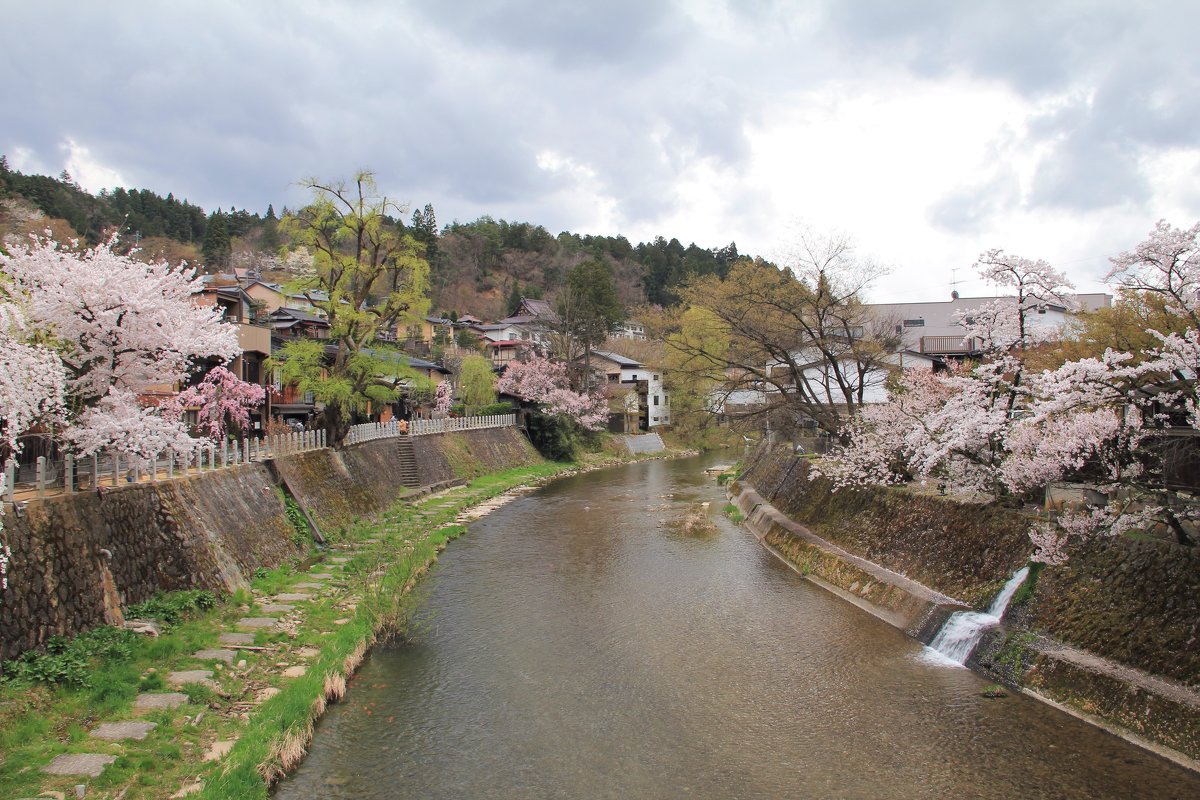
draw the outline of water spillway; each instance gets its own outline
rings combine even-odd
[[[1007,607],[1029,573],[1029,567],[1023,567],[1012,576],[997,595],[986,612],[958,612],[951,615],[930,643],[929,647],[947,661],[960,665],[965,663],[979,643],[985,631],[1000,624]]]
[[[987,683],[972,672],[926,663],[921,644],[799,577],[759,546],[745,530],[720,516],[724,491],[703,474],[704,460],[675,462],[652,462],[565,479],[513,502],[477,523],[442,556],[406,638],[376,648],[340,702],[321,721],[307,761],[276,791],[276,798],[928,798],[1103,798],[1200,796],[1200,778],[1052,709],[1019,695],[995,701],[980,696]],[[712,529],[677,525],[707,503]]]

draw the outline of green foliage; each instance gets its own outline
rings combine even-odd
[[[482,356],[470,355],[462,360],[458,377],[460,399],[469,413],[479,414],[478,408],[496,403],[495,376],[490,361]]]
[[[223,268],[228,266],[232,255],[232,243],[225,215],[218,211],[210,215],[207,225],[202,247],[202,256],[206,265],[211,268]]]
[[[1028,602],[1033,596],[1036,590],[1036,585],[1039,577],[1046,565],[1042,563],[1033,562],[1029,564],[1029,571],[1024,581],[1013,596],[1010,605],[1015,606],[1021,606]]]
[[[496,402],[490,404],[481,406],[473,411],[476,416],[506,415],[514,413],[514,408],[510,402]]]
[[[60,636],[51,637],[47,642],[44,651],[28,651],[16,659],[3,663],[3,676],[5,680],[24,681],[84,688],[92,686],[96,663],[103,661],[124,661],[132,657],[138,634],[118,628],[102,627],[81,634],[70,640]]]
[[[218,606],[218,599],[213,592],[206,590],[185,590],[171,593],[161,593],[149,600],[129,606],[126,611],[126,616],[130,618],[153,618],[169,624],[175,624],[194,612],[210,609]]]
[[[724,506],[723,511],[733,522],[738,523],[743,521],[744,517],[736,505],[729,503]]]
[[[188,702],[197,705],[208,705],[217,696],[212,688],[205,684],[199,683],[186,683],[179,690],[188,697]]]
[[[542,456],[553,461],[571,461],[575,460],[580,442],[580,427],[566,417],[546,415],[538,412],[531,412],[528,417],[528,429],[531,442]]]

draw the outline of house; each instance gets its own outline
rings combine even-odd
[[[247,294],[251,297],[256,305],[264,309],[268,314],[284,307],[307,311],[316,316],[325,316],[323,312],[313,302],[328,302],[328,296],[325,292],[317,290],[309,290],[302,292],[286,292],[280,284],[266,282],[254,278],[243,281],[242,285]]]
[[[621,338],[637,340],[646,340],[645,329],[642,323],[632,320],[627,320],[618,324],[611,333],[612,338]]]
[[[636,430],[646,431],[669,425],[671,421],[669,396],[662,383],[662,371],[645,365],[633,359],[608,351],[592,351],[590,360],[591,368],[598,378],[609,387],[610,396],[623,405],[618,411],[625,417],[624,431],[636,426]]]
[[[520,337],[532,343],[534,347],[544,352],[549,344],[549,333],[560,320],[548,301],[523,298],[516,313],[501,320],[496,323],[520,331]]]
[[[318,339],[329,338],[330,324],[324,317],[316,315],[310,311],[281,306],[270,314],[271,326],[276,335],[288,338],[304,337]]]
[[[494,341],[483,337],[481,343],[485,357],[489,357],[494,370],[503,371],[509,363],[520,358],[522,352],[529,347],[529,343],[521,340],[498,340]]]
[[[986,304],[998,301],[1016,303],[1016,298],[995,296],[963,298],[952,292],[951,300],[919,303],[888,303],[868,305],[875,318],[881,322],[894,326],[894,332],[902,336],[902,346],[910,351],[935,356],[961,357],[976,354],[981,346],[978,341],[965,341],[963,327],[954,320],[957,314],[967,315]],[[1038,328],[1062,328],[1070,323],[1073,312],[1063,305],[1046,304],[1038,308],[1033,323]],[[1074,295],[1076,309],[1083,311],[1091,311],[1112,306],[1112,295],[1098,293]]]
[[[227,365],[227,369],[241,380],[264,387],[268,385],[266,362],[272,353],[271,328],[267,320],[257,313],[252,297],[238,283],[224,284],[213,281],[193,297],[195,303],[204,306],[215,306],[222,309],[224,321],[236,326],[240,354]],[[262,430],[270,416],[270,404],[268,399],[252,418],[252,424],[255,430]]]

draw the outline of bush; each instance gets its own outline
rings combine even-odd
[[[514,412],[513,406],[508,402],[497,402],[491,404],[485,405],[475,409],[474,414],[476,416],[506,415]]]
[[[97,664],[104,661],[117,662],[126,661],[132,657],[137,634],[119,628],[101,627],[84,633],[70,640],[60,636],[51,637],[46,643],[44,651],[30,651],[13,660],[4,663],[2,672],[4,679],[64,685],[83,688],[91,686],[93,673]]]
[[[132,618],[153,618],[169,624],[175,624],[185,616],[194,612],[214,608],[218,603],[217,597],[212,592],[205,590],[185,590],[168,594],[160,594],[145,602],[129,606],[126,611],[126,616]]]
[[[552,461],[575,461],[577,444],[577,426],[570,420],[562,417],[546,415],[535,412],[528,416],[528,428],[531,442],[542,456]]]

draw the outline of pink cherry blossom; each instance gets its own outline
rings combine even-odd
[[[196,407],[199,426],[210,438],[217,440],[224,439],[227,431],[232,427],[246,432],[250,426],[250,412],[265,401],[265,391],[261,386],[243,381],[223,366],[218,366],[210,370],[199,384],[184,390],[162,406],[161,413],[165,418],[179,420],[187,408]]]
[[[540,404],[544,413],[570,418],[588,430],[602,430],[607,421],[607,406],[605,398],[599,394],[586,394],[574,392],[570,388],[565,366],[534,353],[525,361],[512,362],[496,385],[496,392],[513,395],[528,401]]]

